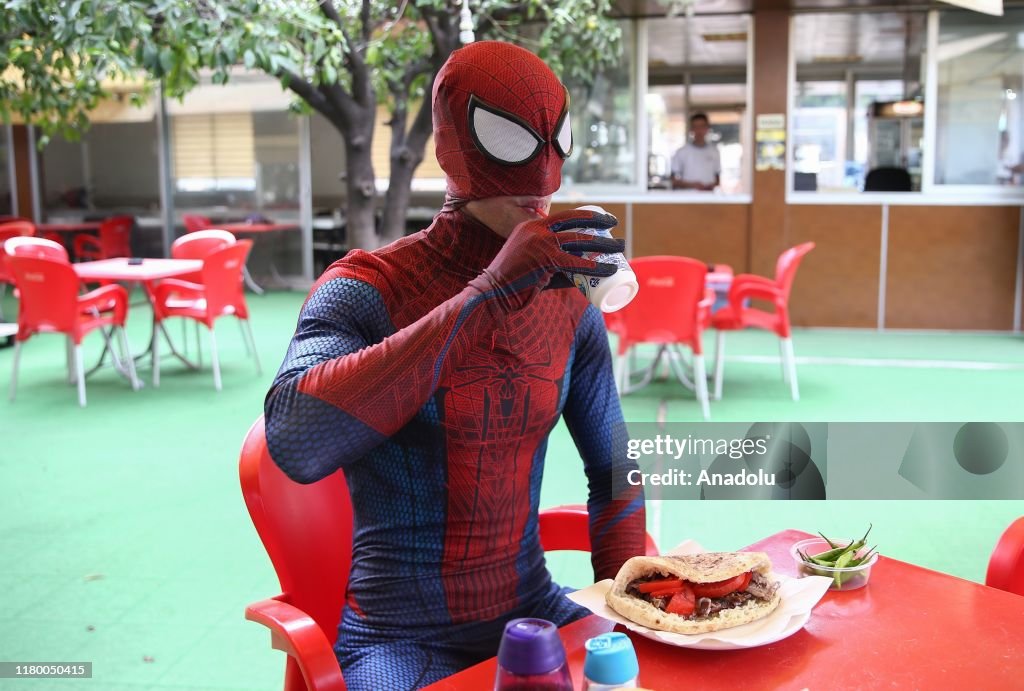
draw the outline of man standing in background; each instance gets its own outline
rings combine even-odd
[[[690,189],[704,191],[712,191],[718,186],[721,170],[720,154],[717,146],[707,141],[710,125],[707,115],[703,113],[696,113],[690,117],[690,134],[693,140],[676,151],[672,159],[671,168],[672,189]]]

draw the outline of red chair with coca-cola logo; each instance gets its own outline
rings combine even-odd
[[[646,385],[651,381],[662,358],[668,358],[669,366],[683,385],[694,390],[704,418],[710,417],[705,363],[701,338],[703,331],[709,324],[710,310],[715,298],[713,291],[706,287],[707,264],[692,258],[677,256],[652,256],[630,259],[630,265],[636,275],[640,288],[634,300],[613,315],[606,316],[606,326],[618,336],[616,376],[620,393],[626,395]],[[658,345],[657,353],[639,381],[633,382],[632,361],[635,347],[644,344]],[[688,347],[692,353],[692,378],[681,365],[680,345]]]
[[[715,377],[715,399],[719,400],[722,395],[724,367],[724,337],[726,331],[753,328],[774,332],[780,338],[780,355],[784,381],[790,385],[792,400],[799,400],[799,393],[791,334],[789,310],[789,298],[796,272],[804,256],[815,247],[815,243],[807,242],[784,251],[777,260],[775,278],[771,279],[753,274],[739,274],[733,280],[728,294],[729,305],[715,312],[711,320],[711,326],[718,330],[716,348]],[[750,305],[750,300],[763,300],[771,303],[775,311],[767,311]]]
[[[22,344],[34,335],[44,333],[62,333],[68,338],[69,379],[77,380],[79,405],[86,406],[85,374],[81,346],[83,338],[93,330],[100,330],[114,358],[115,366],[128,376],[133,389],[141,388],[135,373],[134,362],[123,330],[128,309],[128,292],[121,285],[108,285],[84,294],[79,294],[80,282],[62,247],[44,238],[10,238],[5,244],[6,262],[20,293],[21,300],[9,396],[12,402],[15,397]],[[122,351],[120,358],[105,330],[106,326],[116,332]]]
[[[219,356],[214,328],[215,322],[223,316],[234,316],[242,322],[243,334],[247,347],[255,360],[257,373],[262,373],[249,321],[249,315],[243,289],[242,276],[246,258],[252,246],[252,240],[242,240],[208,254],[204,259],[199,283],[170,278],[162,281],[153,289],[154,322],[153,327],[153,386],[160,386],[159,336],[168,337],[162,323],[172,317],[191,319],[206,326],[209,332],[212,352],[212,365],[215,387],[218,392],[222,388]]]

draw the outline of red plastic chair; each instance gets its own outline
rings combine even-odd
[[[650,382],[662,357],[668,357],[669,363],[682,383],[689,388],[694,388],[705,420],[710,416],[707,387],[706,370],[701,341],[702,332],[708,326],[710,309],[714,302],[714,293],[705,286],[708,265],[695,259],[677,256],[653,256],[631,259],[630,264],[636,274],[641,290],[629,305],[606,318],[606,326],[619,336],[616,367],[620,393],[624,395],[636,390]],[[640,382],[633,383],[630,360],[631,349],[635,346],[650,343],[662,346]],[[679,345],[687,345],[693,353],[693,383],[679,366],[675,351]]]
[[[214,228],[212,221],[207,217],[195,214],[183,214],[182,217],[183,224],[187,233],[192,233],[198,231]]]
[[[991,556],[986,576],[986,585],[1024,596],[1024,516],[1013,522],[1000,538]]]
[[[61,259],[52,258],[56,251],[51,241],[36,239],[32,242],[20,242],[18,237],[5,243],[6,261],[21,295],[21,303],[9,396],[11,402],[15,399],[19,364],[22,344],[36,333],[64,333],[68,339],[69,378],[77,379],[79,406],[86,406],[85,373],[82,359],[81,344],[83,337],[95,329],[100,329],[110,347],[109,338],[101,329],[108,326],[117,332],[123,355],[119,359],[114,348],[110,346],[117,368],[127,371],[133,389],[138,390],[139,386],[123,326],[128,308],[128,293],[121,285],[108,285],[82,295],[78,294],[80,282],[77,275],[65,256]]]
[[[4,255],[35,257],[49,259],[64,263],[70,261],[66,248],[60,243],[40,237],[30,236],[19,236],[10,238],[3,243],[2,247]]]
[[[171,257],[177,259],[188,259],[201,260],[212,253],[236,242],[235,236],[228,231],[217,229],[207,229],[190,232],[176,239],[171,248]],[[196,283],[202,283],[202,271],[179,275],[176,279]],[[196,321],[196,346],[201,365],[202,354],[199,333],[199,323]],[[182,321],[182,339],[187,352],[188,340],[185,328],[186,323]]]
[[[290,480],[271,459],[266,446],[264,420],[262,416],[251,426],[242,447],[239,468],[242,492],[248,511],[278,575],[283,594],[248,605],[245,611],[246,619],[262,624],[271,630],[271,646],[287,654],[284,691],[340,691],[346,688],[332,646],[336,637],[351,563],[352,511],[345,475],[340,471],[312,484],[303,485]],[[543,510],[539,514],[540,541],[545,551],[566,549],[590,551],[586,507],[569,506]],[[658,554],[654,540],[648,534],[646,542],[647,554]]]
[[[96,260],[131,256],[131,233],[135,222],[133,216],[117,216],[103,220],[100,225],[98,237],[87,234],[79,234],[74,237],[73,244],[73,249],[76,259],[80,261]]]
[[[815,243],[808,242],[789,249],[782,253],[777,260],[775,280],[751,274],[740,274],[735,277],[729,291],[729,305],[715,312],[711,319],[712,326],[718,330],[716,346],[715,379],[715,400],[721,399],[724,369],[724,335],[726,331],[756,328],[774,332],[780,339],[780,354],[784,381],[790,385],[792,400],[799,400],[799,394],[792,342],[788,301],[796,272],[803,257],[815,247]],[[749,306],[749,299],[767,300],[773,304],[774,311],[770,312]]]
[[[586,505],[565,505],[540,511],[538,516],[540,541],[544,552],[561,551],[565,550],[591,552],[589,528],[589,514]],[[656,543],[650,534],[645,534],[645,554],[650,556],[659,555]]]
[[[0,321],[4,320],[2,308],[2,303],[8,284],[13,284],[14,280],[3,259],[3,248],[6,241],[11,238],[36,235],[35,225],[29,221],[16,219],[0,223]]]
[[[160,370],[158,328],[171,343],[162,323],[170,317],[180,317],[194,320],[205,325],[209,331],[212,350],[212,364],[215,387],[218,392],[222,387],[217,344],[214,328],[215,321],[222,316],[232,315],[242,321],[244,339],[255,360],[257,372],[261,374],[261,368],[249,321],[249,316],[242,283],[242,273],[246,258],[252,246],[252,240],[243,240],[206,255],[201,273],[203,279],[197,283],[173,279],[164,279],[153,290],[154,328],[153,339],[153,386],[159,386]]]
[[[216,229],[205,229],[190,232],[176,239],[171,248],[171,257],[177,259],[204,259],[212,253],[236,242],[235,236],[228,231]],[[201,271],[176,277],[180,280],[198,282],[202,280]]]

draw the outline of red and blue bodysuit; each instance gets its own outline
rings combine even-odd
[[[346,474],[354,510],[353,561],[335,650],[349,689],[415,689],[495,654],[505,621],[519,616],[539,616],[563,625],[585,614],[550,577],[538,537],[538,506],[548,434],[563,416],[582,458],[588,479],[592,561],[597,578],[612,577],[627,558],[643,552],[644,528],[643,493],[613,496],[612,478],[631,469],[602,316],[559,272],[566,270],[605,276],[610,270],[578,256],[581,251],[612,249],[609,241],[571,232],[574,227],[610,227],[613,218],[579,211],[519,225],[506,240],[461,210],[464,201],[504,195],[548,195],[560,184],[560,167],[570,147],[565,89],[537,57],[511,45],[487,42],[457,50],[435,79],[434,112],[437,155],[448,176],[448,202],[428,229],[374,252],[353,251],[326,270],[307,298],[285,360],[266,399],[267,437],[272,458],[295,481],[311,483],[340,469]]]

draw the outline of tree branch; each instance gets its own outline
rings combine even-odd
[[[521,16],[525,13],[526,3],[513,4],[487,12],[481,12],[478,18],[476,32],[478,36],[486,36],[503,21]],[[509,32],[501,32],[507,36]]]
[[[352,40],[342,19],[333,4],[333,0],[320,0],[319,5],[325,16],[336,24],[341,31],[345,44],[344,52],[354,66],[361,68],[365,67],[362,56],[361,49],[365,49],[365,41],[362,47],[356,45]],[[351,70],[355,76],[355,70]]]
[[[319,5],[324,15],[331,20],[344,32],[345,28],[344,23],[333,4],[333,0],[320,0]]]
[[[315,110],[319,112],[333,123],[339,123],[347,127],[351,121],[354,105],[350,96],[338,85],[331,85],[329,92],[336,91],[339,93],[329,94],[335,97],[328,99],[325,95],[325,86],[319,89],[289,70],[283,68],[278,71],[278,77],[285,79],[288,88],[308,103]]]
[[[409,65],[406,69],[403,74],[402,82],[405,89],[408,90],[415,78],[422,74],[429,72],[432,66],[432,61],[428,58],[424,58]]]
[[[363,0],[360,12],[360,18],[362,34],[362,40],[364,45],[368,43],[372,34],[372,28],[370,24],[370,16],[371,4],[370,0]]]
[[[393,157],[400,154],[399,152],[405,148],[408,114],[408,105],[407,94],[395,94],[395,105],[390,124],[392,135],[390,149],[390,155]]]
[[[426,94],[412,123],[409,127],[406,140],[407,147],[412,150],[422,152],[432,132],[432,104],[430,96],[436,72],[429,79],[426,87]]]
[[[452,18],[444,14],[438,14],[428,8],[421,8],[421,14],[429,29],[435,48],[432,58],[435,65],[439,67],[451,54],[458,46],[458,33]]]
[[[319,109],[328,105],[324,96],[311,84],[293,72],[284,68],[280,68],[277,73],[277,77],[286,81],[287,87],[310,104],[314,108]]]
[[[343,88],[339,83],[321,85],[319,92],[326,95],[327,98],[348,122],[352,122],[357,113],[358,105],[356,99]]]

